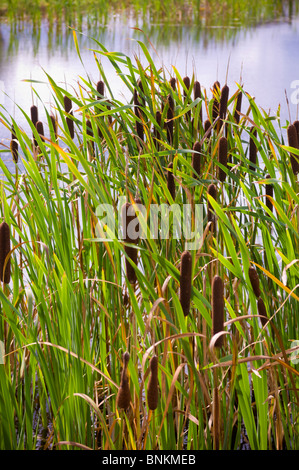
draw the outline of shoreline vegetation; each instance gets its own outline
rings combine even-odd
[[[98,65],[98,82],[78,76],[77,89],[70,92],[44,72],[52,92],[51,110],[35,93],[31,109],[22,111],[31,132],[25,132],[13,118],[0,111],[0,121],[11,133],[10,151],[15,163],[15,172],[10,172],[0,158],[2,173],[0,215],[0,337],[4,347],[3,363],[0,368],[0,449],[199,450],[237,449],[266,450],[299,450],[298,396],[298,335],[299,269],[298,122],[280,122],[279,114],[268,116],[239,84],[230,90],[225,83],[203,84],[192,76],[181,77],[177,70],[157,69],[151,55],[151,44],[138,41],[146,59],[146,65],[121,53],[111,52],[95,39],[91,56]],[[147,231],[149,220],[138,215],[137,206],[140,201],[149,211],[151,204],[203,205],[203,233],[197,250],[187,251],[185,238],[113,238],[100,224],[100,236],[106,240],[99,241],[97,208],[103,203],[114,207],[116,218],[119,198],[126,197],[123,213],[130,209],[130,220]],[[124,103],[114,97],[113,80],[108,81],[101,60],[108,59],[132,98]],[[72,33],[79,58],[78,33]],[[48,118],[42,122],[38,119],[41,108]],[[208,100],[205,86],[214,91]],[[283,130],[287,130],[288,142],[283,140]],[[21,159],[25,170],[18,170]]]

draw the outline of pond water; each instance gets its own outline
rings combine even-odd
[[[114,15],[107,24],[92,26],[86,22],[82,23],[81,30],[83,34],[77,34],[81,55],[85,68],[80,61],[75,48],[72,33],[67,24],[50,25],[45,18],[36,26],[24,21],[14,25],[5,21],[0,22],[0,100],[3,107],[2,112],[11,114],[17,121],[21,127],[26,129],[26,123],[18,105],[28,113],[32,103],[38,104],[37,96],[31,89],[32,85],[24,80],[29,79],[46,82],[45,70],[57,82],[77,89],[78,76],[86,76],[87,71],[95,84],[99,79],[97,66],[91,50],[97,46],[88,36],[95,37],[110,51],[119,51],[133,58],[136,53],[146,65],[136,40],[142,40],[147,44],[157,65],[162,64],[170,71],[174,65],[182,76],[195,72],[195,76],[211,97],[210,88],[217,78],[223,86],[226,78],[232,94],[237,88],[236,83],[242,82],[246,91],[256,98],[257,105],[274,114],[280,105],[282,126],[289,117],[293,120],[297,118],[299,90],[299,13],[288,13],[272,21],[264,22],[245,28],[236,21],[226,25],[205,27],[189,24],[155,24],[132,16]],[[102,60],[106,74],[117,99],[124,91],[121,81],[116,76],[108,61]],[[1,157],[9,166],[11,158],[8,148],[10,135],[5,127],[0,124]],[[51,105],[49,85],[34,83],[34,88],[47,107]],[[157,52],[153,51],[145,36],[149,37]],[[135,27],[143,29],[145,33],[136,30]]]

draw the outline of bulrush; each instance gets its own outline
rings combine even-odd
[[[125,243],[128,243],[138,245],[139,241],[139,227],[138,218],[135,212],[134,206],[128,202],[123,205],[122,210],[122,221],[123,225],[124,239]],[[126,266],[126,271],[128,279],[131,284],[135,284],[137,280],[136,273],[134,267],[130,263],[130,261],[126,258],[125,262]],[[128,257],[137,265],[138,253],[135,247],[125,245],[125,251]],[[140,201],[136,201],[137,205]]]
[[[174,202],[175,198],[175,181],[173,173],[173,164],[171,161],[168,165],[167,178],[167,187],[170,193],[173,200]],[[170,205],[170,200],[169,203]]]
[[[104,97],[104,83],[101,79],[100,81],[98,81],[96,86],[97,90],[97,92],[100,96],[97,97],[97,99],[100,99]]]
[[[272,184],[267,184],[265,185],[266,197],[266,205],[272,212],[273,210],[273,205],[269,197],[273,198],[274,189]],[[266,179],[270,179],[271,177],[268,173],[266,176]]]
[[[118,408],[125,410],[130,406],[131,398],[130,390],[127,372],[128,363],[130,358],[129,352],[125,352],[123,356],[123,368],[121,376],[120,388],[119,388],[116,400],[116,405],[117,403]]]
[[[70,98],[69,97],[65,95],[64,98],[64,109],[65,111],[68,115],[70,115],[66,117],[66,120],[70,135],[73,140],[74,137],[74,123],[71,117],[68,117],[71,116],[73,116],[72,106],[72,102]]]
[[[33,105],[32,105],[30,109],[31,119],[32,122],[35,127],[38,120],[38,110],[37,106]]]
[[[192,283],[192,257],[190,252],[186,250],[182,253],[181,257],[180,274],[180,301],[184,315],[187,316],[190,310],[191,293]]]
[[[192,161],[192,166],[194,171],[193,174],[193,178],[198,178],[200,174],[201,168],[201,145],[199,141],[196,141],[193,146]]]
[[[257,298],[259,298],[261,294],[259,283],[259,279],[258,274],[254,267],[250,266],[248,271],[249,277],[254,293]]]
[[[11,267],[10,256],[6,263],[5,272],[4,269],[5,261],[10,251],[10,229],[8,224],[5,221],[0,224],[0,281],[6,284],[10,282],[11,271]]]
[[[190,88],[190,78],[187,76],[183,78],[183,81],[186,88],[186,91],[184,88],[184,95],[185,101],[186,103],[187,94]],[[186,118],[189,119],[191,118],[191,110],[189,110],[186,114]]]
[[[200,81],[195,81],[194,84],[193,88],[194,94],[194,100],[199,99],[197,98],[202,98],[201,90],[201,86],[199,82]],[[201,106],[200,111],[199,118],[201,123],[203,119],[202,108],[202,103],[198,104]]]
[[[257,147],[253,137],[256,137],[257,133],[257,130],[255,126],[252,126],[250,130],[249,152],[249,159],[252,165],[250,165],[250,169],[254,171],[255,171],[256,168],[255,167],[257,160]]]
[[[212,282],[212,334],[213,336],[218,333],[224,330],[224,286],[223,281],[221,277],[217,275],[215,275]],[[215,345],[217,347],[221,347],[223,344],[223,336],[221,336],[216,340]]]
[[[37,121],[36,126],[37,131],[42,141],[44,140],[44,130],[43,123],[41,121]]]
[[[157,408],[158,404],[158,358],[156,355],[151,358],[150,363],[150,376],[147,389],[147,396],[148,408],[153,411]]]
[[[13,160],[16,164],[18,161],[18,142],[15,133],[14,128],[12,125],[11,137],[10,148]]]
[[[214,100],[212,110],[212,117],[214,123],[215,119],[219,116],[219,100],[220,86],[220,82],[218,81],[216,81],[213,86],[213,91],[212,89],[213,94],[213,98]]]
[[[169,82],[171,86],[171,87],[175,92],[176,88],[176,79],[175,77],[171,77],[170,81]]]
[[[224,120],[226,117],[228,100],[229,92],[229,88],[226,83],[221,90],[220,102],[220,106],[219,115],[221,120]]]
[[[296,128],[294,124],[290,124],[287,129],[288,142],[289,146],[294,148],[297,149],[299,148],[298,141],[297,132]],[[291,155],[291,164],[292,170],[295,175],[298,174],[299,170],[299,156],[292,154]]]
[[[210,229],[212,231],[214,231],[216,227],[215,228],[216,223],[216,219],[211,206],[210,202],[208,200],[207,210],[207,214],[208,222],[212,222]],[[217,189],[216,187],[212,182],[208,187],[207,191],[209,195],[215,199],[216,201],[217,197]]]
[[[227,138],[223,136],[222,136],[219,141],[218,154],[218,162],[224,166],[225,167],[227,167],[227,157],[228,149]],[[218,179],[222,182],[224,182],[226,178],[226,173],[219,165],[217,168],[217,175]]]
[[[206,119],[204,123],[204,131],[205,135],[207,132],[207,138],[209,139],[211,136],[211,123],[209,119]]]
[[[261,322],[263,326],[264,327],[268,321],[267,313],[265,305],[263,300],[261,299],[263,298],[259,298],[257,302],[258,312],[258,313],[261,317],[260,316]]]
[[[242,101],[242,92],[240,91],[237,96],[236,105],[234,114],[234,118],[236,123],[239,124],[240,118],[241,107]]]
[[[173,141],[173,127],[174,107],[174,101],[171,95],[169,94],[167,98],[168,105],[167,114],[167,118],[166,127],[168,143],[171,145],[172,145]]]

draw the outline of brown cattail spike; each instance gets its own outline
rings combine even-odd
[[[124,240],[127,243],[138,245],[139,241],[139,225],[138,218],[135,212],[134,206],[129,203],[125,203],[122,208],[122,217]],[[127,276],[130,283],[133,284],[137,281],[136,273],[134,268],[131,264],[127,257],[125,261]],[[125,246],[125,251],[128,257],[137,265],[138,254],[136,248],[131,246]]]
[[[40,136],[41,140],[44,140],[44,130],[43,123],[40,121],[39,120],[36,124],[36,128],[38,133]]]
[[[213,98],[214,100],[212,110],[212,117],[214,123],[215,119],[219,116],[219,99],[220,89],[220,85],[219,81],[216,81],[213,86],[213,91],[212,89],[213,94]]]
[[[224,120],[226,116],[227,110],[228,99],[229,93],[229,87],[225,84],[222,89],[221,91],[220,102],[220,108],[219,115],[221,120]]]
[[[194,94],[194,100],[199,99],[197,98],[202,98],[201,90],[201,86],[199,82],[195,80],[193,88]],[[199,103],[200,108],[199,117],[201,124],[203,119],[202,108],[202,103]]]
[[[57,126],[57,121],[56,117],[52,114],[51,113],[50,118],[51,122],[55,137],[56,140],[58,135],[57,133],[58,125]]]
[[[167,98],[168,105],[167,114],[167,118],[166,127],[168,143],[171,145],[172,145],[173,141],[173,127],[174,107],[174,102],[172,96],[169,94]]]
[[[97,82],[97,92],[100,96],[97,98],[100,99],[104,96],[104,82],[101,80]]]
[[[193,178],[198,178],[200,174],[201,170],[201,145],[199,141],[196,141],[193,146],[192,161],[192,166],[194,171],[193,174]]]
[[[236,105],[234,114],[234,118],[236,123],[239,124],[240,120],[240,116],[242,100],[242,92],[240,91],[237,96]]]
[[[130,357],[128,352],[126,352],[123,356],[123,370],[121,376],[120,388],[119,388],[116,401],[118,408],[125,410],[130,406],[131,398],[129,383],[127,372],[128,363]]]
[[[18,163],[18,143],[14,138],[10,143],[10,148],[13,160],[16,163]]]
[[[223,136],[222,136],[219,141],[218,154],[218,162],[224,166],[226,169],[227,167],[227,157],[228,149],[227,138]],[[226,178],[226,172],[219,165],[217,168],[217,175],[218,179],[222,182],[224,182]]]
[[[38,122],[38,110],[37,106],[33,105],[32,105],[30,109],[31,116],[31,120],[34,126],[36,126],[37,120]]]
[[[212,208],[210,203],[208,200],[207,209],[207,214],[208,222],[211,222],[211,225],[210,230],[213,231],[215,230],[216,222],[216,218],[212,210]],[[213,183],[209,185],[207,191],[210,196],[214,199],[216,200],[217,198],[217,189],[216,187]]]
[[[169,191],[173,201],[175,200],[175,181],[173,173],[173,164],[171,161],[168,165],[167,178],[167,187]],[[169,203],[170,205],[170,202]]]
[[[134,107],[135,113],[135,114],[138,119],[136,119],[136,131],[138,136],[141,141],[143,141],[144,137],[144,130],[142,122],[139,121],[142,119],[142,113],[140,107],[140,103],[137,89],[134,89],[133,100],[135,108]]]
[[[186,88],[186,91],[184,88],[184,92],[185,102],[187,99],[187,95],[190,88],[190,78],[187,76],[183,78],[183,81]],[[188,120],[190,120],[191,116],[191,110],[189,110],[186,114],[187,121]]]
[[[184,315],[187,316],[190,310],[191,295],[192,283],[192,257],[190,252],[186,250],[182,253],[181,257],[180,276],[180,301]]]
[[[175,77],[171,77],[170,82],[169,80],[172,89],[175,91],[176,89],[176,79]]]
[[[10,246],[10,230],[9,225],[5,222],[0,223],[0,281],[6,284],[10,282],[11,271],[11,267],[10,256],[8,259],[7,257],[11,249]]]
[[[148,383],[147,392],[147,396],[148,408],[153,411],[157,408],[158,404],[158,358],[157,356],[153,356],[150,361],[150,378]]]
[[[263,326],[264,327],[268,321],[268,318],[266,308],[263,300],[261,299],[263,298],[259,298],[257,302],[258,312],[259,313],[261,322]]]
[[[273,211],[273,206],[272,202],[270,198],[273,198],[274,189],[272,184],[266,184],[266,189],[265,187],[266,193],[266,205],[269,209],[269,210]],[[266,179],[271,179],[271,177],[268,173],[266,176]]]
[[[70,116],[73,116],[72,106],[72,102],[70,98],[69,97],[65,95],[64,98],[64,107],[65,111],[69,116],[66,117],[66,120],[70,135],[73,140],[74,137],[74,122]]]
[[[255,295],[258,299],[260,297],[261,293],[259,285],[259,278],[257,272],[254,267],[250,266],[249,269],[249,273],[248,271],[250,281]]]
[[[212,282],[212,334],[213,336],[218,333],[224,330],[224,286],[223,281],[221,277],[217,275],[215,275]],[[222,335],[215,341],[215,347],[221,347],[223,344],[223,337]]]
[[[287,129],[288,141],[289,147],[294,147],[292,148],[298,149],[299,147],[297,132],[296,128],[294,124],[290,124]],[[299,171],[299,156],[292,154],[291,155],[291,164],[292,170],[295,175],[297,175]]]
[[[209,119],[206,119],[204,123],[204,133],[207,134],[207,139],[210,139],[211,135],[211,131],[212,131],[211,127],[211,123]]]
[[[257,130],[255,126],[252,126],[250,130],[249,152],[249,158],[251,165],[250,164],[250,169],[255,172],[257,160],[257,147],[254,138],[256,138],[257,132]]]

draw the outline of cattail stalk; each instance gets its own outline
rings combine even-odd
[[[116,400],[117,407],[124,410],[127,410],[130,405],[131,401],[131,396],[129,383],[127,371],[128,364],[130,357],[129,353],[125,352],[123,356],[123,368],[121,376],[120,387],[118,391],[117,397]]]
[[[181,257],[180,274],[180,301],[184,315],[185,316],[189,315],[191,298],[192,280],[192,257],[190,252],[186,250],[182,253]]]
[[[254,293],[257,298],[259,298],[261,294],[259,283],[259,279],[258,274],[254,267],[250,266],[248,271],[249,277]]]
[[[11,275],[11,265],[10,256],[8,259],[7,257],[11,250],[10,231],[9,225],[5,221],[0,224],[0,281],[6,283],[4,284],[9,284]]]
[[[296,128],[294,124],[290,124],[287,129],[288,142],[289,146],[294,148],[297,149],[299,148],[299,143]],[[292,153],[290,157],[291,161],[291,165],[294,175],[297,175],[299,171],[299,156],[293,154]]]
[[[65,95],[64,98],[64,108],[65,112],[69,115],[66,117],[66,121],[69,131],[70,135],[73,140],[74,137],[74,122],[72,118],[68,116],[73,116],[72,106],[72,102],[70,98],[69,97]]]
[[[218,154],[218,162],[224,166],[226,169],[227,167],[227,161],[228,147],[227,138],[223,136],[222,136],[219,141]],[[217,175],[218,179],[222,182],[224,182],[226,178],[226,173],[219,165],[217,168]]]
[[[218,333],[224,330],[224,286],[222,278],[218,275],[213,276],[212,289],[212,334],[213,336]],[[215,341],[215,347],[221,347],[223,344],[223,334]]]
[[[192,160],[193,174],[193,178],[199,179],[197,178],[199,177],[201,170],[201,145],[199,141],[196,141],[193,146]]]
[[[10,148],[13,160],[16,163],[18,163],[18,142],[15,134],[14,127],[15,126],[12,126],[11,137]]]
[[[147,389],[147,398],[148,408],[153,411],[157,408],[158,404],[158,358],[156,355],[151,358],[150,363],[150,376]]]
[[[220,85],[219,81],[216,81],[213,86],[213,90],[212,90],[214,102],[213,103],[212,112],[212,116],[213,122],[216,120],[219,115],[219,101]]]

